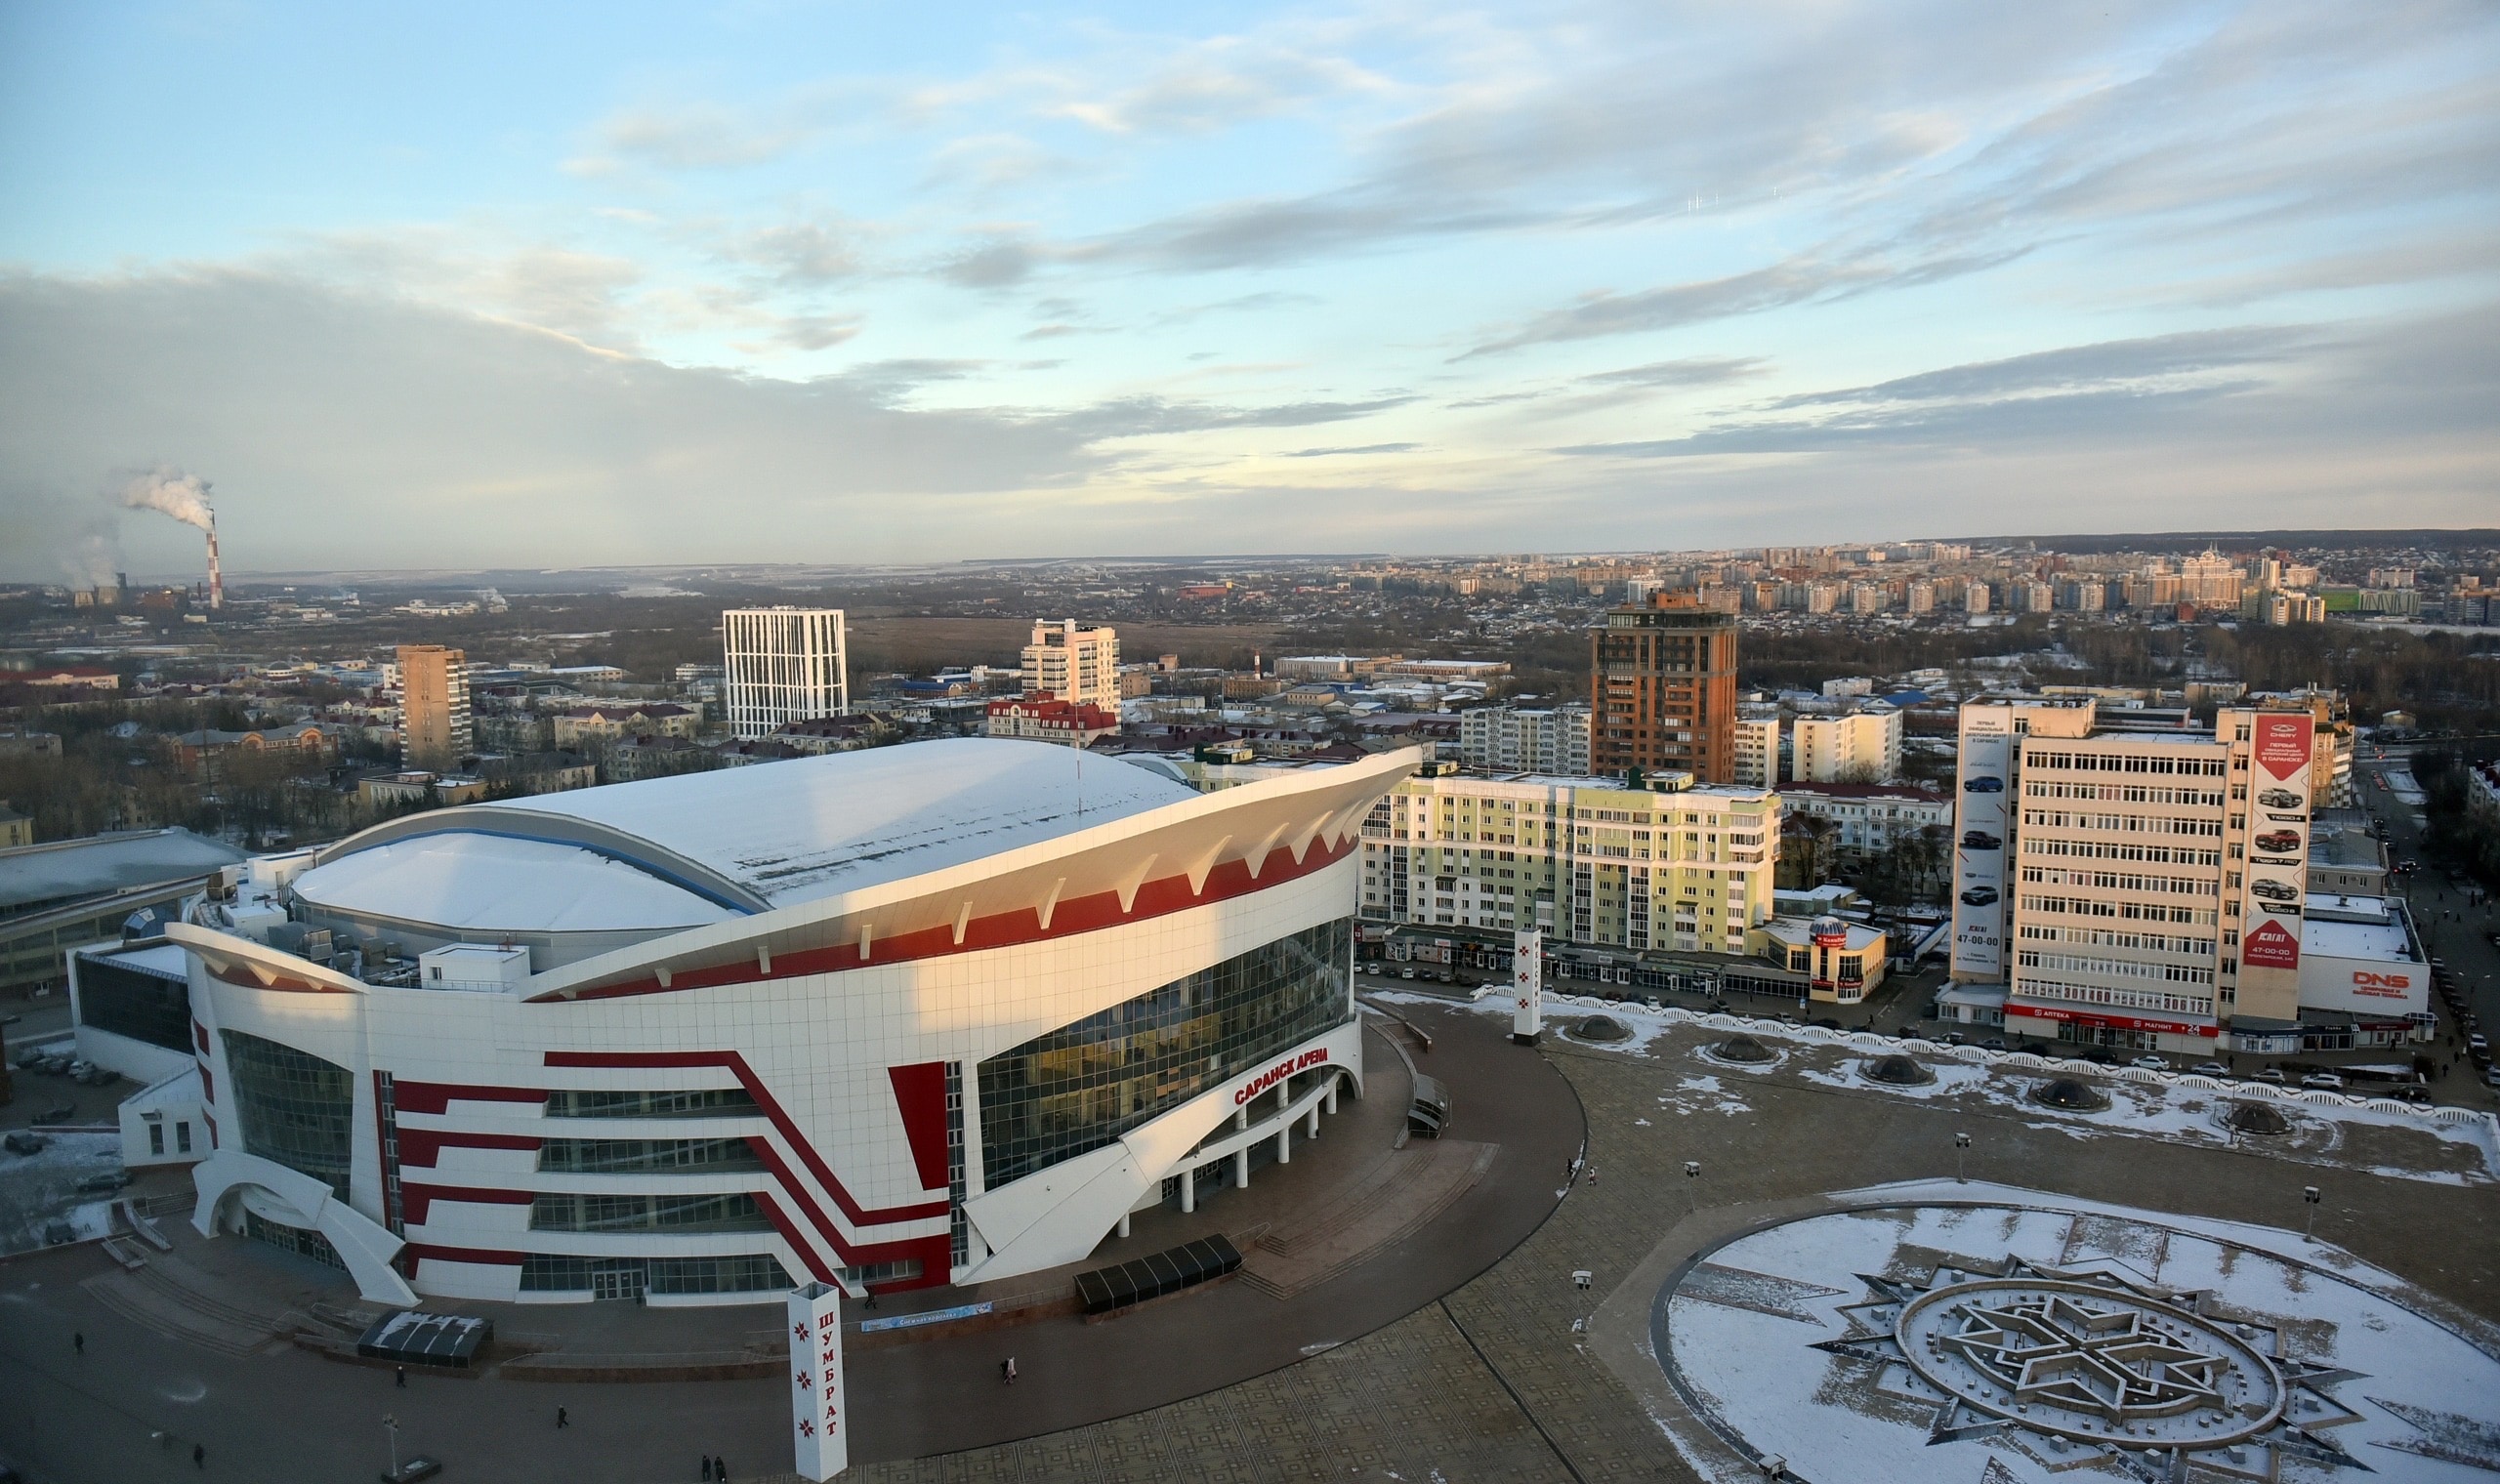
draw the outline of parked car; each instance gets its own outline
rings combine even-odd
[[[102,1195],[114,1194],[127,1187],[132,1181],[132,1175],[125,1170],[119,1170],[89,1177],[81,1181],[75,1189],[79,1195]]]
[[[1978,886],[1967,889],[1960,893],[1960,900],[1966,905],[1980,907],[1991,905],[1998,901],[1999,893],[1995,887]]]
[[[34,1121],[39,1124],[54,1125],[62,1124],[75,1117],[76,1111],[74,1105],[62,1104],[47,1108],[37,1115]]]
[[[2129,1065],[2140,1069],[2165,1072],[2171,1070],[2169,1062],[2159,1055],[2148,1054],[2132,1059]]]
[[[2468,1035],[2467,1046],[2470,1052],[2479,1055],[2488,1055],[2489,1045],[2487,1038],[2479,1033]]]
[[[2000,838],[1982,831],[1974,830],[1964,833],[1961,842],[1963,848],[1978,850],[1996,850],[2001,848],[2002,843]]]
[[[107,1067],[93,1065],[83,1072],[73,1074],[73,1080],[83,1086],[98,1087],[106,1086],[120,1080],[120,1074]]]
[[[2283,830],[2270,832],[2253,837],[2252,845],[2257,851],[2271,854],[2296,854],[2301,846],[2301,836],[2297,831]]]
[[[1972,793],[2003,793],[2004,785],[2002,779],[1992,776],[1981,775],[1966,779],[1963,785],[1964,791]]]
[[[2324,1072],[2314,1072],[2303,1076],[2300,1080],[2300,1086],[2305,1089],[2342,1092],[2346,1087],[2345,1079],[2336,1074]]]
[[[2229,1069],[2221,1062],[2208,1060],[2195,1065],[2191,1070],[2194,1074],[2212,1077],[2227,1077],[2230,1075]]]
[[[0,1142],[9,1152],[23,1156],[32,1156],[48,1146],[49,1140],[42,1135],[23,1130],[12,1132]]]
[[[2002,1051],[2008,1050],[2006,1041],[2000,1037],[1990,1037],[1982,1040],[1979,1044],[1983,1050]]]
[[[2276,788],[2263,791],[2257,797],[2257,801],[2263,807],[2287,809],[2301,807],[2303,803],[2299,795],[2289,790]]]
[[[2278,1067],[2265,1067],[2252,1074],[2255,1080],[2280,1086],[2287,1084],[2286,1075]]]

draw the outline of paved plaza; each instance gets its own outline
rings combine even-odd
[[[862,1480],[1681,1480],[1700,1477],[1665,1437],[1676,1405],[1641,1337],[1664,1278],[1692,1255],[1770,1221],[1831,1209],[1825,1193],[1954,1175],[1954,1134],[1970,1133],[1972,1180],[2083,1201],[2299,1230],[2305,1185],[2320,1187],[2319,1241],[2408,1281],[2429,1317],[2498,1349],[2489,1318],[2500,1314],[2500,1186],[2466,1143],[2398,1126],[2284,1147],[2130,1132],[1977,1095],[1904,1097],[1846,1075],[1847,1049],[1771,1037],[1781,1060],[1762,1071],[1730,1070],[1700,1053],[1725,1032],[1650,1025],[1623,1051],[1583,1047],[1553,1033],[1534,1051],[1508,1045],[1503,1020],[1480,1008],[1404,1002],[1396,1007],[1434,1039],[1418,1063],[1451,1082],[1458,1104],[1452,1136],[1500,1148],[1479,1190],[1348,1272],[1286,1300],[1238,1280],[1100,1326],[1065,1318],[859,1356],[854,1395]],[[85,1284],[108,1266],[83,1247],[0,1266],[0,1449],[41,1482],[192,1477],[188,1440],[206,1441],[209,1476],[365,1479],[382,1460],[384,1413],[397,1415],[407,1443],[446,1459],[445,1479],[646,1481],[694,1478],[702,1453],[725,1455],[738,1478],[768,1477],[786,1461],[779,1381],[724,1381],[594,1385],[421,1377],[396,1391],[387,1374],[286,1351],[233,1355],[167,1340],[95,1302]],[[1555,1200],[1585,1117],[1588,1161],[1565,1198]],[[289,1262],[247,1243],[221,1241],[221,1261]],[[1012,1390],[997,1381],[996,1358],[1014,1352],[1023,1377]],[[1431,1274],[1460,1268],[1478,1275],[1449,1291]],[[626,1326],[658,1317],[618,1308],[599,1318]],[[1352,1126],[1330,1125],[1313,1154]]]

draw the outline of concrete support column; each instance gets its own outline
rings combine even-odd
[[[1306,1138],[1315,1139],[1319,1134],[1321,1111],[1321,1104],[1314,1103],[1309,1113]]]
[[[1332,1116],[1338,1112],[1339,1094],[1344,1079],[1336,1077],[1331,1077],[1324,1100],[1325,1111]]]
[[[1128,1238],[1132,1233],[1132,1215],[1124,1213],[1119,1218],[1116,1228],[1116,1235],[1120,1238]]]
[[[1249,1116],[1246,1104],[1235,1114],[1235,1127],[1236,1131],[1248,1129],[1249,1124]]]
[[[1192,1214],[1195,1209],[1194,1180],[1194,1167],[1182,1171],[1181,1177],[1181,1210],[1183,1214]]]
[[[1246,1188],[1249,1178],[1249,1153],[1246,1147],[1236,1151],[1233,1157],[1234,1165],[1234,1183],[1237,1188]]]
[[[1291,1153],[1292,1122],[1288,1120],[1282,1124],[1276,1135],[1277,1164],[1290,1164]]]

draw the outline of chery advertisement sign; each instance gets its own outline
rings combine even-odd
[[[2250,968],[2296,969],[2300,967],[2300,940],[2275,920],[2268,919],[2244,937],[2241,957],[2243,965]]]
[[[2256,720],[2253,737],[2254,755],[2259,764],[2277,780],[2287,779],[2310,768],[2312,752],[2312,721],[2306,715],[2260,715]]]

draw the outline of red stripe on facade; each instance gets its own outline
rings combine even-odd
[[[521,1266],[525,1255],[520,1252],[467,1249],[431,1244],[409,1243],[402,1248],[402,1254],[416,1263],[428,1259],[490,1265]]]
[[[765,1084],[737,1051],[624,1052],[567,1051],[545,1051],[544,1062],[549,1067],[614,1068],[621,1067],[653,1068],[718,1067],[730,1071],[755,1099],[760,1108],[847,1217],[858,1225],[881,1225],[946,1216],[950,1208],[946,1200],[877,1210],[862,1207],[829,1168]],[[803,1188],[791,1181],[793,1195],[812,1207]]]
[[[753,1197],[758,1205],[817,1282],[830,1283],[835,1281],[832,1273],[823,1262],[815,1248],[805,1239],[796,1225],[767,1192],[754,1192]]]
[[[477,1204],[505,1205],[527,1205],[533,1201],[537,1192],[526,1189],[447,1186],[413,1183],[402,1180],[401,1189],[402,1219],[408,1225],[426,1224],[432,1203],[438,1200]]]
[[[536,1151],[544,1142],[539,1136],[414,1128],[402,1124],[398,1132],[399,1163],[402,1167],[437,1168],[440,1150],[446,1147],[462,1147]]]
[[[212,1069],[204,1060],[198,1064],[198,1070],[202,1083],[204,1102],[212,1103],[216,1101],[215,1083]]]
[[[1186,874],[1144,883],[1124,912],[1113,890],[1059,902],[1048,928],[1041,927],[1037,908],[1026,908],[971,920],[959,944],[949,924],[874,940],[864,960],[855,942],[774,954],[772,973],[759,973],[751,952],[723,965],[672,971],[669,985],[661,986],[655,975],[572,991],[567,998],[583,1001],[754,983],[1059,939],[1227,900],[1311,875],[1352,855],[1360,843],[1351,837],[1341,849],[1315,839],[1298,863],[1282,845],[1271,851],[1260,876],[1254,881],[1244,860],[1227,861],[1210,871],[1200,891],[1191,892]],[[542,994],[533,1002],[566,997]]]
[[[397,1112],[437,1115],[445,1114],[451,1101],[545,1102],[546,1090],[476,1085],[458,1085],[397,1080],[395,1089]]]
[[[919,1178],[923,1189],[948,1190],[945,1092],[945,1064],[940,1061],[889,1067],[888,1071]]]
[[[202,1023],[195,1019],[191,1022],[197,1051],[204,1056],[212,1051],[207,1029]]]

